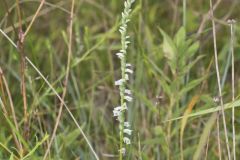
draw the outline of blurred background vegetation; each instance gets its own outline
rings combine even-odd
[[[171,160],[184,159],[218,159],[221,153],[223,159],[227,159],[227,153],[221,116],[219,118],[220,127],[221,149],[222,153],[218,152],[216,117],[207,109],[217,107],[219,102],[213,100],[218,96],[218,89],[214,61],[213,38],[211,20],[209,14],[210,7],[209,0],[187,0],[185,27],[183,24],[183,5],[181,0],[135,0],[128,29],[131,37],[131,44],[128,51],[128,60],[133,64],[134,74],[130,79],[131,84],[128,86],[134,91],[134,100],[129,107],[128,117],[133,131],[132,141],[125,159],[152,160],[166,159]],[[82,128],[100,159],[118,159],[118,124],[112,113],[113,108],[119,103],[119,95],[118,90],[114,83],[120,76],[120,64],[115,54],[120,47],[120,35],[118,31],[121,13],[123,9],[123,1],[115,0],[76,0],[73,23],[73,44],[70,73],[65,102]],[[60,102],[56,95],[28,62],[25,69],[28,115],[28,137],[24,136],[23,96],[21,90],[21,58],[18,52],[1,33],[0,40],[0,66],[2,70],[0,85],[1,104],[6,105],[8,117],[1,108],[0,113],[0,160],[19,159],[19,151],[14,141],[14,132],[23,144],[25,155],[30,154],[26,159],[37,160],[43,159],[49,140],[46,135],[51,136],[59,110]],[[63,91],[67,64],[68,42],[68,28],[70,20],[71,0],[47,0],[25,39],[24,46],[25,54],[38,68],[60,95]],[[235,52],[235,77],[236,103],[239,92],[239,72],[238,68],[240,55],[239,40],[239,20],[240,0],[214,0],[214,18],[216,22],[217,40],[217,45],[219,53],[219,62],[224,104],[231,102],[231,73],[230,30],[227,19],[236,19],[234,48]],[[90,160],[95,159],[86,142],[69,115],[64,108],[56,136],[47,159],[65,160],[69,159]],[[19,24],[16,1],[12,0],[0,0],[0,27],[16,44],[18,36],[13,30],[11,20],[16,28]],[[23,22],[23,31],[27,28],[40,3],[40,0],[19,0]],[[239,119],[240,113],[236,107],[236,155],[240,157],[239,143],[240,137]],[[232,152],[232,137],[231,110],[225,110],[230,148]],[[19,128],[18,132],[14,126],[10,106],[10,98],[6,88],[8,86],[12,99]],[[196,113],[194,117],[167,121],[184,115],[187,114]],[[5,77],[7,84],[3,82]],[[200,113],[205,110],[206,114]]]

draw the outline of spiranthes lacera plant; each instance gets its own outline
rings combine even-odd
[[[132,3],[136,0],[126,0],[124,3],[124,10],[122,13],[121,25],[120,26],[119,31],[121,34],[121,47],[120,51],[116,54],[119,59],[120,59],[121,65],[121,79],[115,81],[115,85],[119,87],[120,93],[120,106],[115,107],[113,111],[114,116],[116,117],[119,122],[120,147],[119,152],[119,159],[122,160],[123,155],[125,155],[126,149],[125,145],[127,145],[131,144],[131,141],[129,137],[131,135],[132,131],[130,128],[130,124],[126,120],[125,115],[128,108],[127,103],[132,101],[133,98],[130,96],[132,95],[131,90],[127,89],[127,88],[126,84],[129,79],[129,74],[133,74],[133,70],[131,69],[132,65],[126,61],[127,49],[130,42],[128,39],[130,38],[127,34],[127,25],[130,20],[129,17],[130,11],[131,13],[131,9]]]

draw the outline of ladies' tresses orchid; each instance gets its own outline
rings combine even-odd
[[[121,105],[113,109],[114,118],[115,116],[119,122],[119,126],[120,132],[119,130],[120,140],[120,147],[119,154],[120,152],[119,160],[122,160],[123,155],[125,155],[126,151],[126,149],[123,144],[124,143],[127,145],[131,144],[131,140],[126,136],[130,136],[132,134],[132,130],[129,129],[130,125],[129,122],[125,121],[125,116],[127,109],[127,102],[131,102],[133,99],[131,96],[132,92],[128,89],[126,89],[126,83],[129,79],[129,74],[133,74],[133,70],[131,69],[132,65],[130,63],[126,63],[126,58],[128,45],[130,44],[129,38],[131,37],[127,35],[127,24],[130,20],[129,15],[131,11],[131,7],[134,0],[126,0],[124,3],[124,10],[122,13],[121,26],[119,27],[119,31],[121,35],[121,47],[120,51],[116,54],[119,59],[120,59],[121,65],[121,79],[115,81],[115,85],[118,86],[120,91]]]

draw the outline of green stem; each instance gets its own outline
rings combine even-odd
[[[125,81],[120,87],[120,91],[121,105],[122,109],[119,127],[120,131],[120,151],[123,147],[123,142],[124,134],[123,136],[124,123],[125,117],[124,113],[124,109],[125,105],[124,107],[125,102],[124,97],[125,89],[125,85],[126,79]],[[124,79],[125,79],[125,73],[126,61],[126,57],[124,56],[121,60],[121,78]],[[121,33],[121,40],[122,50],[126,52],[126,48],[125,43],[126,32],[125,31],[122,35]],[[123,156],[124,155],[120,152],[119,160],[122,160]]]
[[[183,25],[186,29],[186,7],[187,3],[186,5],[186,0],[183,0]]]

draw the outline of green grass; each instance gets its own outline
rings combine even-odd
[[[6,35],[0,32],[0,67],[3,72],[0,75],[0,160],[6,160],[21,159],[42,160],[45,154],[47,160],[78,160],[93,160],[98,158],[102,160],[119,159],[119,124],[113,116],[112,111],[120,102],[119,89],[113,82],[121,77],[121,63],[115,54],[121,49],[121,38],[118,30],[121,23],[121,13],[124,8],[123,1],[87,0],[75,0],[73,14],[74,19],[70,19],[72,1],[63,1],[51,0],[44,4],[30,28],[23,42],[24,50],[20,51],[5,37],[8,36],[16,45],[18,41],[18,31],[19,18],[17,1],[11,0],[1,0],[0,5],[0,28]],[[221,158],[228,159],[222,116],[216,111],[221,111],[221,102],[215,101],[218,94],[218,88],[214,58],[214,49],[212,24],[208,14],[210,8],[209,1],[183,0],[179,1],[171,0],[162,1],[150,0],[136,0],[133,5],[128,30],[130,44],[127,51],[127,61],[132,64],[134,72],[131,76],[126,87],[132,90],[134,99],[128,106],[126,120],[131,123],[132,135],[130,136],[131,144],[127,146],[127,153],[123,160],[151,160],[206,159],[213,160]],[[216,26],[216,38],[219,70],[225,113],[230,152],[233,152],[233,139],[236,138],[236,159],[240,158],[239,143],[240,138],[239,117],[239,73],[238,69],[239,59],[239,14],[240,4],[237,0],[229,1],[222,0],[216,7],[214,14]],[[23,32],[27,29],[42,0],[19,0]],[[21,86],[22,77],[21,68],[24,70],[27,105],[27,116],[24,112],[23,96]],[[46,153],[57,119],[61,103],[63,109],[53,142],[50,147],[49,154]],[[235,83],[235,98],[232,104],[232,47],[234,47]],[[232,18],[236,20],[234,36],[236,40],[232,44],[230,26],[226,21]],[[235,107],[235,135],[232,129],[232,107]],[[21,67],[21,55],[22,51],[27,56],[25,68]],[[216,126],[219,118],[219,130]],[[72,27],[72,35],[68,31]],[[221,155],[219,151],[219,143],[221,147]],[[64,84],[67,76],[68,83]],[[13,23],[17,31],[12,28]]]

